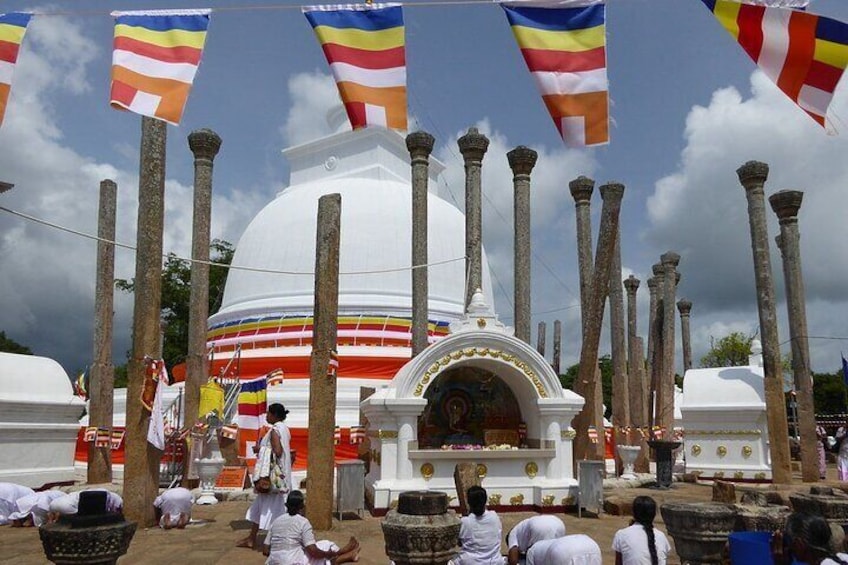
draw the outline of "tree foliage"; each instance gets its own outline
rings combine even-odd
[[[191,274],[191,265],[189,261],[181,259],[171,253],[166,256],[162,272],[162,318],[166,324],[164,334],[163,357],[168,367],[184,362],[187,355]],[[228,267],[212,265],[209,272],[209,315],[216,313],[220,308],[228,272]],[[232,260],[235,249],[231,243],[216,238],[210,245],[210,261],[228,266]],[[115,284],[118,289],[127,292],[134,292],[134,280],[118,279]],[[120,369],[116,366],[116,386]]]
[[[11,338],[7,337],[4,331],[0,331],[0,352],[4,352],[29,355],[33,354],[30,348],[17,342]]]
[[[846,389],[841,369],[835,373],[813,373],[813,382],[814,407],[816,414],[838,414],[846,412]]]
[[[610,355],[606,355],[599,358],[598,361],[600,367],[603,391],[603,401],[605,408],[605,417],[610,418],[612,407],[612,380],[614,372]],[[569,366],[565,374],[559,375],[562,386],[566,389],[574,390],[573,384],[577,377],[579,370],[579,363]]]
[[[741,332],[732,332],[732,333],[717,340],[711,337],[711,347],[707,354],[702,357],[700,361],[700,367],[705,368],[720,367],[745,366],[749,364],[749,357],[751,350],[751,344],[755,336],[753,335],[747,336]]]

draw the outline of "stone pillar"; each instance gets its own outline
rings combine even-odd
[[[627,441],[618,431],[624,428],[631,425],[630,403],[630,395],[627,371],[627,359],[625,331],[625,323],[620,246],[620,232],[616,237],[611,266],[609,284],[611,358],[613,369],[612,396],[612,422],[615,432],[616,444],[623,444]],[[616,457],[617,463],[621,461]]]
[[[690,314],[692,305],[691,301],[682,299],[677,302],[677,307],[680,315],[681,325],[682,352],[683,356],[683,367],[684,373],[692,368],[692,361],[690,323]]]
[[[764,381],[773,481],[777,484],[788,484],[792,481],[788,435],[788,429],[784,395],[775,302],[765,210],[764,185],[768,175],[768,164],[750,160],[737,170],[738,177],[746,192],[756,284],[756,290],[763,351]]]
[[[213,130],[201,129],[190,133],[188,137],[189,146],[194,156],[194,192],[192,238],[192,255],[188,331],[188,352],[186,361],[185,405],[184,418],[185,426],[191,428],[198,419],[200,388],[207,381],[209,376],[206,333],[209,310],[209,276],[210,238],[213,161],[220,148],[222,140]]]
[[[653,370],[654,338],[654,330],[656,322],[657,300],[657,280],[654,276],[647,278],[647,283],[649,290],[649,304],[647,338],[647,350],[645,358],[645,371],[644,369],[646,392],[646,424],[653,423],[653,396],[654,391]]]
[[[603,204],[590,293],[589,308],[584,326],[585,333],[582,342],[579,371],[577,380],[585,393],[586,403],[582,411],[575,419],[575,455],[577,459],[587,458],[599,460],[604,460],[603,423],[603,408],[598,399],[598,392],[601,386],[598,369],[598,352],[604,307],[608,291],[612,259],[618,230],[621,202],[625,188],[623,184],[610,183],[601,187],[600,191],[603,199]],[[597,444],[590,444],[587,431],[591,424],[598,430],[599,440]]]
[[[803,191],[785,190],[773,194],[769,199],[772,208],[779,219],[780,226],[779,245],[782,255],[790,333],[792,348],[792,364],[798,408],[798,421],[800,436],[802,471],[802,479],[806,482],[817,482],[819,478],[818,464],[815,413],[813,401],[813,384],[810,371],[810,360],[804,286],[800,250],[800,235],[797,215],[803,199]]]
[[[537,159],[537,152],[524,146],[518,146],[507,154],[510,167],[513,173],[514,198],[514,314],[515,336],[529,345],[531,338],[531,221],[530,198],[530,175]]]
[[[93,362],[90,369],[89,396],[89,425],[111,429],[113,424],[113,402],[114,370],[112,355],[114,284],[114,245],[116,226],[117,184],[111,180],[104,180],[100,182],[99,202],[98,235],[95,300],[94,341]],[[111,457],[111,450],[109,446],[102,448],[96,447],[92,441],[88,449],[87,483],[91,484],[112,483]]]
[[[659,425],[666,430],[666,434],[672,434],[674,423],[675,352],[675,300],[677,281],[676,268],[681,257],[676,253],[669,251],[661,256],[662,265],[664,273],[663,282],[662,349],[662,374],[658,396],[657,407]],[[670,435],[664,438],[670,440]]]
[[[630,420],[630,426],[643,429],[647,426],[647,392],[643,377],[644,369],[644,359],[642,349],[637,337],[637,292],[641,281],[631,274],[623,283],[627,296],[627,317],[628,385]],[[643,449],[638,456],[634,467],[637,472],[648,472],[647,448],[643,445]],[[629,442],[633,444],[642,444],[644,440],[639,432],[635,431],[630,434]]]
[[[329,530],[332,526],[334,459],[334,437],[336,405],[336,375],[328,370],[331,353],[336,350],[338,305],[341,196],[337,194],[325,194],[319,198],[316,241],[313,348],[310,363],[309,428],[307,466],[307,490],[311,496],[305,513],[315,530]]]
[[[132,351],[129,361],[126,418],[124,487],[123,491],[124,513],[128,520],[137,522],[140,527],[150,527],[156,523],[152,502],[158,494],[159,464],[161,453],[147,442],[150,413],[142,407],[140,398],[146,371],[144,356],[159,357],[160,347],[161,280],[163,243],[165,183],[165,166],[167,123],[153,118],[141,117],[141,138],[137,235],[136,268],[134,282],[134,305]]]
[[[650,385],[648,403],[650,433],[653,438],[653,427],[659,424],[659,419],[661,380],[663,372],[662,343],[664,273],[661,263],[652,265],[653,278],[648,281],[650,289],[655,291],[652,301],[654,305],[651,315],[651,325],[649,329],[649,339]],[[652,279],[655,288],[651,289]]]
[[[466,309],[474,293],[478,288],[482,290],[482,250],[481,173],[482,161],[489,144],[488,138],[478,132],[477,128],[469,128],[468,132],[458,140],[459,149],[464,159],[466,178],[465,186],[466,246],[466,286],[465,303]]]
[[[429,157],[434,145],[434,137],[427,132],[419,131],[407,135],[406,144],[411,158],[412,192],[412,358],[422,352],[428,346],[428,324],[429,320],[428,289],[428,209]]]
[[[634,338],[634,348],[639,360],[638,366],[636,372],[636,377],[641,384],[641,394],[640,394],[642,413],[641,418],[641,423],[633,423],[639,430],[635,433],[633,443],[639,443],[642,449],[634,464],[634,470],[638,473],[650,473],[649,452],[647,445],[647,441],[649,430],[649,410],[648,399],[650,395],[649,382],[646,366],[644,360],[644,340],[640,335]]]
[[[546,350],[546,323],[542,321],[538,323],[537,340],[537,350],[544,358]]]
[[[560,320],[554,320],[553,341],[553,350],[552,367],[556,375],[559,376],[561,368],[561,352],[562,330],[562,325]]]

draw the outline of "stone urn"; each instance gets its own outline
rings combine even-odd
[[[721,564],[724,550],[729,534],[734,531],[737,515],[733,505],[710,502],[701,503],[670,503],[662,504],[660,511],[669,534],[673,537],[675,549],[682,563],[694,565],[709,564]]]
[[[397,509],[390,510],[382,522],[382,529],[384,534],[386,554],[397,565],[445,565],[457,552],[458,539],[460,528],[460,519],[453,511],[449,511],[447,494],[443,492],[429,491],[411,491],[400,493]]]
[[[670,488],[673,481],[673,472],[674,462],[673,451],[681,446],[681,442],[664,440],[651,440],[647,442],[649,447],[655,450],[656,458],[656,466],[657,486],[660,488]]]
[[[823,516],[829,523],[841,526],[848,525],[848,497],[843,492],[835,490],[829,487],[812,487],[810,494],[800,493],[791,494],[789,498],[794,511]]]
[[[634,467],[635,461],[641,451],[641,447],[637,445],[618,445],[617,448],[618,453],[621,460],[623,469],[620,478],[625,479],[636,479],[637,477],[634,472]]]
[[[201,505],[210,505],[218,503],[214,489],[215,483],[225,464],[225,460],[221,454],[217,438],[217,434],[212,433],[208,444],[209,452],[209,456],[204,458],[194,460],[195,467],[199,478],[201,491],[199,497],[195,503]]]

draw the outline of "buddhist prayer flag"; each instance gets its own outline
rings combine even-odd
[[[729,0],[701,0],[713,13],[720,23],[736,40],[761,69],[784,93],[804,110],[818,123],[824,127],[827,110],[836,87],[848,62],[848,25],[842,22],[795,9],[748,4]]]
[[[236,439],[238,435],[238,426],[232,425],[226,425],[221,427],[221,437],[229,439]]]
[[[124,438],[125,432],[124,430],[112,430],[111,435],[111,441],[110,445],[112,450],[119,450]]]
[[[502,4],[521,52],[542,96],[544,102],[561,136],[567,145],[579,147],[609,143],[609,102],[606,66],[605,27],[605,4],[598,0],[585,0],[566,3],[568,7],[557,6],[522,6],[518,3]]]
[[[341,428],[337,425],[334,429],[334,444],[337,445],[340,443],[341,439]]]
[[[269,387],[273,386],[282,385],[284,381],[284,372],[281,368],[277,368],[266,375],[267,385]]]
[[[91,442],[95,441],[97,434],[97,427],[92,426],[88,426],[85,430],[83,438],[83,442]]]
[[[360,444],[364,442],[366,438],[366,428],[363,426],[351,426],[350,431],[350,444]]]
[[[209,23],[210,10],[182,10],[174,11],[112,12],[116,20],[114,43],[110,105],[118,109],[123,109],[178,125],[201,58]]]
[[[240,391],[238,397],[238,424],[239,428],[255,430],[259,430],[263,422],[267,409],[267,381],[264,375],[258,378],[242,381]]]
[[[339,361],[337,352],[334,349],[330,354],[328,365],[328,375],[336,377],[339,366]]]
[[[109,447],[111,440],[111,431],[107,428],[98,428],[96,434],[95,447]]]
[[[597,444],[598,442],[598,434],[597,429],[593,426],[589,426],[587,432],[588,430],[588,435],[589,439],[592,444]]]
[[[0,15],[0,124],[2,124],[10,93],[13,74],[19,52],[27,27],[32,15],[25,13],[7,13]]]
[[[398,130],[407,130],[407,116],[405,42],[402,9],[401,4],[354,4],[350,5],[307,6],[302,8],[320,43],[329,64],[353,129],[375,125]]]

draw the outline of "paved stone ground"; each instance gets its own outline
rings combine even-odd
[[[205,521],[181,531],[153,528],[137,531],[127,555],[119,560],[122,565],[179,563],[189,565],[214,564],[260,564],[264,562],[261,553],[233,547],[235,543],[247,533],[250,524],[243,518],[249,503],[243,500],[222,502],[214,506],[195,507],[193,518]],[[380,519],[367,515],[362,519],[335,520],[332,531],[316,532],[318,539],[330,539],[342,545],[353,535],[359,539],[361,544],[360,563],[364,565],[384,565],[389,562],[385,555]],[[0,526],[0,564],[30,565],[46,563],[37,530],[33,528],[18,529]],[[611,545],[614,532],[629,524],[630,517],[604,514],[599,517],[584,514],[584,518],[578,518],[575,512],[562,515],[568,534],[586,533],[598,542],[604,553],[604,563],[615,563]],[[620,486],[619,481],[609,483],[612,488],[604,489],[607,500],[630,500],[639,495],[653,496],[658,504],[671,501],[703,501],[711,499],[711,485],[675,483],[671,490],[658,490],[645,487]],[[505,532],[532,513],[500,513]],[[668,565],[681,565],[676,555],[672,555]],[[665,529],[658,515],[657,526]],[[835,480],[835,468],[829,471]],[[799,481],[795,488],[804,488]]]

